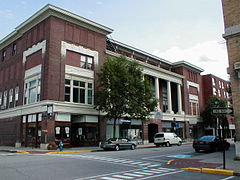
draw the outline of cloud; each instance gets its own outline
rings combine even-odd
[[[203,75],[204,74],[212,74],[217,76],[226,80],[228,80],[228,76],[227,71],[228,64],[227,51],[225,45],[216,40],[212,40],[212,41],[203,42],[195,45],[195,46],[189,48],[183,49],[179,47],[173,47],[163,52],[158,51],[160,50],[154,50],[153,54],[170,61],[173,62],[184,60],[189,62],[203,69],[204,69]]]
[[[10,10],[0,10],[0,16],[6,18],[13,18],[14,16],[13,12]]]
[[[96,4],[98,5],[102,5],[104,3],[101,1],[97,1]]]

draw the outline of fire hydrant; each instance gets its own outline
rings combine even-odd
[[[64,142],[60,141],[59,146],[59,150],[62,151],[63,149],[63,143]]]

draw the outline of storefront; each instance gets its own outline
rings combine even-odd
[[[120,137],[132,139],[139,141],[142,140],[142,122],[141,120],[122,118],[118,118],[116,124],[116,128],[115,137]],[[112,138],[113,136],[113,129],[114,119],[107,121],[106,135],[106,139]]]

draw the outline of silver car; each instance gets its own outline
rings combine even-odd
[[[111,138],[106,141],[104,141],[100,142],[99,146],[105,150],[112,149],[116,150],[117,151],[121,149],[130,149],[134,150],[136,147],[136,142],[130,140],[126,138]]]

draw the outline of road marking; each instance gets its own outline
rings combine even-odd
[[[139,180],[142,180],[151,178],[163,176],[173,174],[179,173],[184,171],[183,170],[179,170],[181,171],[170,172],[158,175],[152,176],[147,177],[139,178]]]
[[[134,172],[134,173],[146,175],[154,175],[152,173],[148,173],[142,172],[136,171],[138,172]]]
[[[137,174],[129,173],[125,173],[124,175],[138,177],[143,177],[144,175]]]
[[[116,178],[106,177],[102,177],[99,179],[112,180],[121,180],[123,179]]]
[[[220,180],[226,180],[234,178],[234,176],[232,176],[228,177]]]
[[[121,178],[126,179],[133,179],[134,177],[127,176],[121,175],[113,175],[113,177]]]

